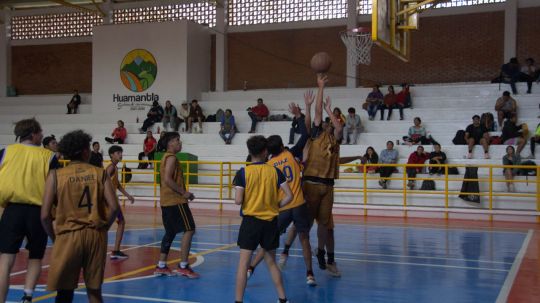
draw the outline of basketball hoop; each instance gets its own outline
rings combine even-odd
[[[347,54],[350,60],[356,65],[360,64],[369,65],[371,61],[371,49],[373,44],[371,36],[371,32],[369,28],[361,27],[342,31],[340,33],[340,37],[343,42],[347,48]]]

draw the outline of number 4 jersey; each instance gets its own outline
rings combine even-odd
[[[61,234],[72,231],[88,228],[100,229],[106,225],[107,212],[106,205],[104,198],[104,187],[106,176],[104,169],[96,167],[87,163],[73,162],[66,167],[56,170],[56,194],[57,200],[55,204],[56,208],[56,233]]]
[[[279,209],[281,211],[297,207],[305,203],[301,185],[302,171],[302,166],[295,158],[291,152],[287,150],[283,150],[281,153],[267,161],[268,164],[273,166],[277,168],[282,171],[284,175],[293,194],[293,198],[291,202],[284,207]],[[279,192],[279,200],[283,199],[284,195],[283,191],[281,189]]]

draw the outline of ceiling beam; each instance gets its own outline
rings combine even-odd
[[[103,12],[97,11],[99,10],[95,10],[79,5],[73,4],[64,0],[49,0],[49,1],[68,7],[83,11],[95,14],[100,14],[103,16],[104,16]]]

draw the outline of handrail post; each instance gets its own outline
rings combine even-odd
[[[156,162],[157,161],[153,160],[153,178],[154,196],[154,208],[157,208],[157,167]]]
[[[223,162],[220,162],[220,178],[219,183],[220,181],[219,197],[220,201],[219,208],[220,211],[223,211]]]
[[[489,200],[489,207],[490,213],[489,217],[490,221],[493,221],[493,212],[492,214],[493,206],[493,173],[492,166],[490,166],[489,169],[488,182],[489,180],[489,190],[488,194]]]
[[[407,203],[407,167],[408,166],[404,165],[403,176],[403,205],[405,209],[404,212],[404,216],[407,217],[407,209],[406,211]]]
[[[367,188],[367,174],[368,164],[364,164],[363,175],[363,194],[364,212],[364,216],[366,216],[368,215],[368,211],[366,207],[367,205],[367,193],[368,195]]]
[[[445,219],[447,219],[449,218],[449,214],[448,210],[449,206],[449,181],[448,177],[449,165],[447,164],[446,163],[444,167],[445,171],[445,210],[446,208],[445,215]]]
[[[228,162],[228,199],[232,199],[232,184],[231,178],[232,170],[232,166],[230,162]]]
[[[188,159],[186,162],[185,160],[186,166],[186,175],[185,182],[186,190],[189,191],[190,179],[190,162]],[[181,164],[181,161],[180,162]]]

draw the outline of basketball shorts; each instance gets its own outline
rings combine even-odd
[[[40,217],[41,207],[34,205],[14,203],[9,203],[4,210],[0,222],[0,253],[14,254],[18,253],[24,239],[28,240],[25,248],[29,251],[29,259],[43,259],[47,243],[48,237],[42,226]]]
[[[189,207],[188,203],[181,204],[170,206],[161,206],[162,214],[162,219],[164,227],[167,233],[172,233],[176,234],[182,232],[191,231],[195,230],[195,224],[194,219]]]
[[[103,230],[99,230],[88,228],[65,233],[57,236],[53,247],[50,266],[47,281],[47,291],[77,289],[81,268],[83,271],[83,276],[85,284],[88,289],[100,289],[103,282],[107,250],[107,232]]]
[[[240,227],[237,244],[242,249],[254,251],[260,245],[264,250],[269,251],[276,250],[279,246],[279,236],[278,221],[277,217],[270,221],[262,220],[252,216],[244,216]]]
[[[117,215],[116,222],[119,223],[124,222],[125,220],[123,213],[121,208],[119,208]]]
[[[334,228],[332,213],[333,202],[334,198],[334,191],[333,186],[319,183],[315,183],[307,181],[303,183],[303,191],[310,217],[310,223],[312,224],[315,219],[318,224],[326,225],[330,229]]]
[[[288,226],[293,222],[297,231],[297,232],[301,233],[305,232],[309,232],[311,223],[310,216],[306,202],[301,205],[287,210],[280,211],[278,218],[278,227],[280,234],[285,232]]]

